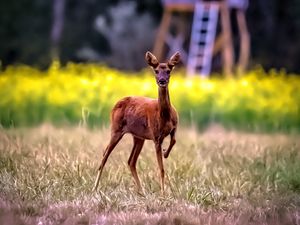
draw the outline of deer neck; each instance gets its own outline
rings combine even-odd
[[[158,100],[159,112],[161,119],[166,120],[164,119],[169,119],[171,114],[171,106],[169,94],[168,87],[159,87],[159,93]]]

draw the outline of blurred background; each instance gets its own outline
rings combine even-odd
[[[44,68],[48,67],[51,63],[54,52],[57,51],[60,60],[64,63],[69,61],[80,62],[92,61],[97,62],[104,62],[113,67],[128,70],[138,70],[145,67],[143,56],[145,50],[153,49],[155,39],[164,11],[164,3],[190,3],[194,1],[169,1],[161,2],[161,0],[100,0],[55,0],[51,1],[35,0],[12,0],[0,2],[0,59],[4,67],[11,64],[26,64]],[[250,65],[260,65],[267,69],[274,68],[279,69],[283,68],[289,72],[300,73],[300,66],[298,62],[300,57],[300,2],[295,0],[286,1],[278,0],[251,0],[249,5],[245,12],[249,31],[251,38],[251,56]],[[186,24],[186,34],[189,35],[192,24],[193,12],[185,11],[173,15],[181,18]],[[237,45],[239,41],[237,23],[234,19],[234,10],[231,10],[233,39],[233,44]]]
[[[201,129],[212,123],[218,123],[225,127],[253,131],[277,131],[292,132],[300,130],[300,63],[300,1],[264,0],[197,1],[193,0],[100,0],[55,0],[51,1],[37,0],[12,0],[0,2],[0,122],[3,127],[33,126],[46,122],[57,124],[79,124],[94,127],[108,123],[110,110],[118,99],[127,95],[139,95],[157,98],[156,85],[150,69],[145,69],[144,53],[150,49],[160,60],[164,60],[177,50],[181,52],[182,64],[174,71],[170,85],[171,100],[179,112],[182,125],[195,126]],[[200,79],[204,76],[210,79]]]

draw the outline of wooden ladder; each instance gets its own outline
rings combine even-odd
[[[211,68],[213,48],[214,44],[218,19],[220,4],[210,3],[197,2],[195,5],[194,17],[193,20],[191,37],[187,68],[187,72],[189,76],[200,75],[206,77],[210,74]]]

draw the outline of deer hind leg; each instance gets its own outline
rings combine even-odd
[[[156,149],[156,153],[158,165],[159,167],[160,175],[161,191],[163,195],[164,193],[164,183],[165,185],[164,178],[164,172],[165,174],[163,163],[162,154],[161,143],[156,143],[155,145]]]
[[[123,137],[123,133],[117,132],[115,133],[113,133],[111,137],[110,142],[106,148],[105,152],[104,153],[103,158],[100,165],[98,170],[98,174],[94,185],[93,190],[94,191],[96,190],[99,184],[100,179],[103,169],[110,154],[121,139]]]
[[[139,191],[143,190],[142,189],[139,178],[137,174],[136,167],[136,163],[139,155],[141,151],[144,144],[145,139],[140,139],[136,137],[134,137],[134,146],[133,146],[131,154],[128,160],[128,164],[133,177],[137,186],[138,190]]]
[[[168,158],[169,155],[172,149],[176,142],[175,136],[176,130],[176,128],[172,130],[170,134],[170,144],[167,150],[164,150],[164,158]]]

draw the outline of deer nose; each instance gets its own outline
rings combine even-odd
[[[164,85],[168,82],[164,79],[159,79],[158,83],[161,85]]]

